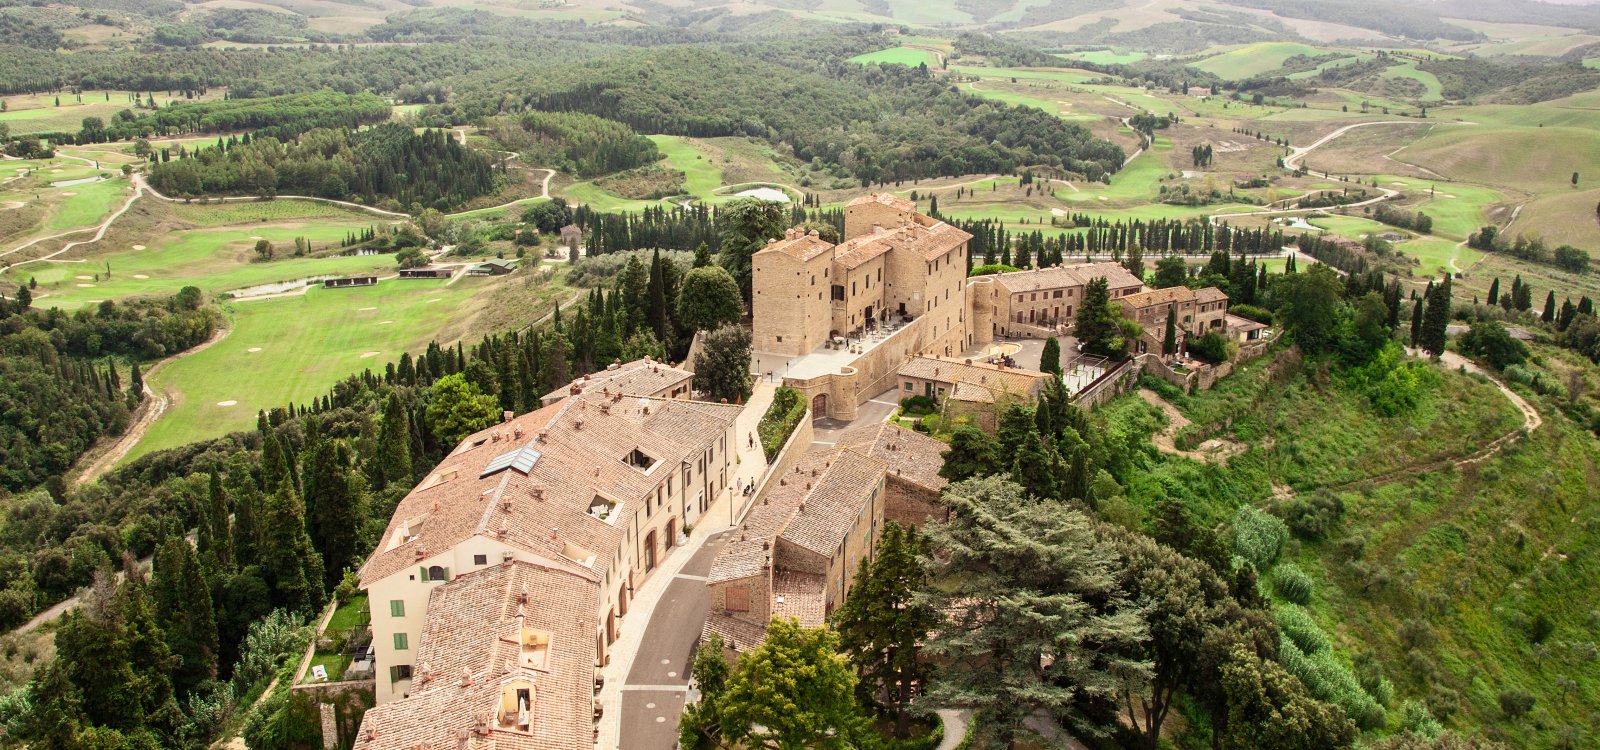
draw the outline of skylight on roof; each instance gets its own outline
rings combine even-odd
[[[525,475],[529,474],[543,454],[531,446],[526,446],[519,449],[504,453],[491,460],[480,475],[480,480],[508,468],[514,469]]]

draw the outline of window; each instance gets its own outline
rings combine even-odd
[[[473,556],[473,561],[474,565],[487,565],[487,555],[481,554],[477,554]]]
[[[390,674],[391,682],[397,682],[403,680],[408,680],[412,678],[412,669],[411,665],[396,665],[390,667]]]
[[[912,382],[908,381],[904,384],[905,391],[910,392],[914,390],[914,386]]]
[[[405,616],[405,602],[402,600],[390,600],[390,609],[391,617],[399,618]]]
[[[1053,294],[1053,298],[1058,298],[1056,299],[1062,298],[1063,294],[1063,290],[1056,290]]]
[[[400,651],[408,650],[409,646],[408,641],[408,633],[398,632],[393,634],[393,645],[395,650]]]
[[[444,567],[435,565],[426,568],[422,570],[422,581],[427,582],[449,581],[449,569]]]

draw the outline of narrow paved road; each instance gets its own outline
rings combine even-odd
[[[715,557],[731,530],[710,536],[673,577],[656,603],[644,628],[648,635],[641,644],[620,693],[622,717],[619,748],[627,750],[672,750],[676,747],[678,720],[683,708],[688,684],[689,663],[705,622],[710,601],[706,581]]]

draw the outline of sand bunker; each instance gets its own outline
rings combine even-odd
[[[256,353],[262,351],[262,347],[252,347],[246,350],[249,353]]]
[[[79,280],[92,280],[95,278],[91,275],[76,275],[75,278]]]
[[[378,308],[374,307],[363,307],[361,308],[357,308],[357,311],[374,311]]]
[[[147,275],[143,274],[133,274],[132,278],[140,280],[145,280],[151,278]]]
[[[226,400],[222,401],[218,401],[216,405],[220,407],[228,407],[236,405],[238,402],[235,400]]]
[[[360,354],[361,358],[368,358],[376,356],[381,353],[378,351],[370,351]]]
[[[68,197],[77,195],[77,193],[72,191],[65,191],[59,194],[64,197]]]
[[[75,286],[79,288],[92,288],[97,285],[90,283],[77,283]]]
[[[130,247],[134,250],[142,250],[146,249],[146,245],[135,244]]]
[[[442,298],[434,298],[426,300],[426,303],[433,303],[437,302],[442,301]]]
[[[395,321],[389,320],[384,320],[386,321],[381,321],[376,324],[378,325],[386,325],[391,324]]]

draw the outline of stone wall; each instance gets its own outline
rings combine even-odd
[[[809,450],[814,439],[813,421],[815,417],[808,406],[799,423],[784,445],[776,459],[768,465],[757,485],[759,489],[738,511],[737,516],[742,520],[750,507],[764,499],[777,484],[775,478],[792,469],[802,455]]]
[[[1144,358],[1125,360],[1117,364],[1078,393],[1075,398],[1076,404],[1087,410],[1091,410],[1137,387],[1137,382],[1142,371],[1141,362]]]
[[[948,511],[939,501],[939,493],[899,478],[891,473],[887,478],[884,520],[893,521],[902,525],[920,526],[929,521],[944,521],[948,519]]]

